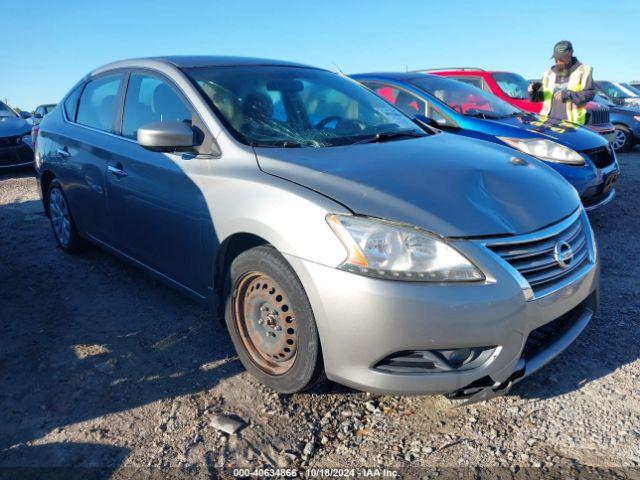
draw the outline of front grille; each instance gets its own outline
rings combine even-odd
[[[9,147],[14,146],[20,143],[22,137],[20,136],[13,136],[9,137],[0,137],[0,147]]]
[[[594,164],[598,168],[604,168],[610,165],[614,162],[615,158],[614,152],[610,145],[608,145],[601,147],[597,148],[583,151],[582,153],[588,156],[588,157]]]
[[[596,125],[606,124],[610,123],[610,113],[608,108],[596,108],[588,111],[587,112],[586,122],[587,124]]]
[[[502,241],[486,245],[493,251],[518,271],[527,282],[535,296],[546,290],[552,289],[561,282],[572,272],[591,261],[589,253],[588,239],[582,215],[578,215],[577,219],[560,231],[532,239],[529,235],[525,241],[512,240]],[[569,250],[573,255],[568,259],[562,259],[562,255],[568,255]]]

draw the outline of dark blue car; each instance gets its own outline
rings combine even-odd
[[[0,171],[3,169],[24,166],[32,164],[34,159],[34,154],[31,145],[31,126],[12,109],[2,102],[0,102]]]
[[[619,170],[614,151],[603,137],[575,124],[546,119],[521,110],[482,90],[459,81],[422,73],[407,72],[403,73],[380,73],[358,74],[350,76],[365,85],[408,115],[425,121],[439,129],[455,134],[477,138],[512,147],[542,160],[561,174],[576,188],[587,210],[592,210],[611,201],[615,194],[614,186]]]

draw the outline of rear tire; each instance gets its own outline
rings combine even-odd
[[[241,362],[249,372],[265,385],[281,393],[294,393],[308,389],[324,380],[323,361],[319,336],[311,307],[303,287],[290,265],[276,250],[268,246],[260,246],[245,251],[233,260],[227,276],[225,298],[225,321],[232,340]]]
[[[67,200],[60,183],[57,179],[53,179],[49,185],[47,194],[47,198],[49,215],[54,235],[58,244],[63,251],[70,254],[79,252],[84,245],[84,241],[79,235],[68,204]]]
[[[624,152],[628,151],[631,147],[633,140],[633,134],[626,126],[615,124],[615,137],[612,143],[613,148],[617,152]]]

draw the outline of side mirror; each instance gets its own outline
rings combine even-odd
[[[415,123],[422,128],[441,130],[449,128],[455,128],[456,126],[449,123],[443,118],[441,123],[431,118],[424,115],[418,114],[412,118]]]
[[[194,132],[192,127],[182,122],[174,121],[169,122],[156,122],[144,125],[137,130],[137,142],[144,148],[152,151],[161,152],[173,152],[182,149],[189,148],[194,146]]]
[[[34,119],[38,119],[39,120],[43,118],[43,115],[39,113],[34,113],[33,116]]]
[[[19,113],[21,118],[23,119],[27,119],[31,118],[32,114],[26,111],[22,111],[22,109]]]

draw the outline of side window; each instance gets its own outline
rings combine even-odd
[[[122,78],[122,74],[114,74],[101,77],[88,83],[85,87],[79,102],[76,121],[77,123],[101,130],[112,132],[114,116],[116,109],[116,101]]]
[[[452,77],[456,80],[460,81],[478,88],[483,89],[483,83],[481,78],[479,77],[474,77],[467,76],[463,77]]]
[[[77,112],[78,102],[82,88],[82,84],[73,91],[68,95],[64,103],[64,109],[68,119],[71,121],[75,122],[76,112]]]
[[[410,117],[412,117],[417,114],[421,114],[424,115],[426,111],[426,103],[421,99],[403,90],[391,86],[378,83],[369,83],[365,82],[365,85],[374,90],[378,95],[394,105],[404,113]]]
[[[451,122],[435,107],[431,103],[427,102],[427,107],[426,116],[434,120],[438,125],[443,126],[452,126]]]
[[[177,121],[192,124],[192,113],[172,87],[162,80],[154,76],[142,74],[133,73],[130,78],[126,96],[123,116],[122,135],[128,138],[137,139],[137,130],[142,126],[149,123],[168,121]]]

